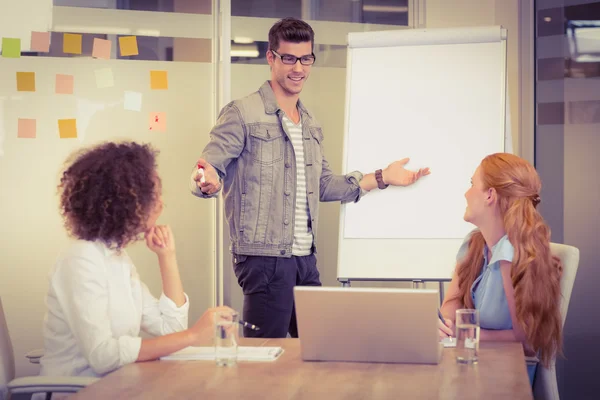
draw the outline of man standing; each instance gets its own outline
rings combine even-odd
[[[385,189],[388,185],[407,186],[429,173],[428,167],[415,172],[404,169],[407,159],[394,162],[386,168],[364,176],[359,171],[343,176],[333,174],[324,156],[322,129],[312,113],[298,99],[315,59],[313,51],[314,33],[310,25],[298,19],[285,18],[270,28],[267,60],[271,68],[271,80],[264,83],[258,91],[225,106],[211,132],[211,139],[198,162],[204,169],[204,183],[194,169],[190,184],[193,195],[205,198],[214,197],[223,188],[226,216],[229,224],[235,274],[244,294],[243,318],[260,327],[259,331],[244,330],[245,336],[277,337],[298,337],[292,288],[297,285],[321,286],[315,258],[319,201],[357,202],[365,193],[376,188]]]

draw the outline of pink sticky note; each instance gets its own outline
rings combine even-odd
[[[98,38],[94,38],[93,45],[93,50],[92,55],[94,58],[105,59],[110,59],[112,42],[108,40]]]
[[[166,132],[166,113],[164,112],[151,112],[149,116],[149,130],[154,131],[162,132]]]
[[[73,94],[74,84],[74,75],[68,75],[56,74],[56,81],[55,90],[56,94]]]
[[[50,32],[31,32],[31,51],[40,52],[49,52],[50,44]]]
[[[18,133],[17,138],[36,138],[36,119],[18,119]]]

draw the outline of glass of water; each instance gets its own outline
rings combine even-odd
[[[478,362],[478,355],[480,335],[479,310],[475,309],[460,309],[456,311],[455,331],[456,329],[456,358],[458,363],[473,364]]]
[[[237,362],[239,331],[239,313],[228,311],[220,311],[214,313],[215,323],[215,348],[216,364],[219,366],[234,366]]]

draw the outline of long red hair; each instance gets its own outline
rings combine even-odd
[[[562,336],[562,321],[559,308],[562,267],[560,260],[550,254],[550,230],[536,208],[540,200],[541,181],[535,169],[524,159],[508,153],[495,153],[484,158],[480,167],[481,174],[485,189],[494,188],[497,194],[499,208],[508,238],[514,249],[511,275],[515,298],[516,316],[526,335],[528,344],[536,351],[541,351],[541,362],[547,366],[554,356],[561,352]],[[470,238],[467,254],[457,267],[459,289],[456,297],[468,308],[475,308],[470,293],[471,286],[480,273],[484,261],[483,252],[485,242],[482,233],[477,230]]]

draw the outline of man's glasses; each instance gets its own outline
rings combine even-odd
[[[316,57],[314,53],[310,55],[306,55],[299,57],[290,54],[286,54],[280,55],[275,50],[271,50],[273,54],[280,58],[283,64],[290,65],[295,65],[298,60],[300,60],[300,63],[307,66],[312,65],[316,61]]]

